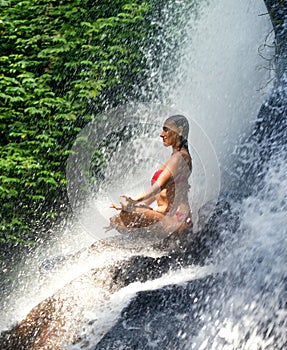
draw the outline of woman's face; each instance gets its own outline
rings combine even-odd
[[[176,146],[178,142],[179,138],[178,139],[179,132],[177,127],[173,121],[168,121],[164,123],[162,133],[161,131],[160,137],[162,138],[164,146],[168,147],[169,146]]]

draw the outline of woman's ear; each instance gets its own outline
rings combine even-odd
[[[181,126],[178,127],[178,132],[181,137],[183,133],[183,127]]]

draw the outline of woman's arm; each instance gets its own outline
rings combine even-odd
[[[156,194],[160,193],[161,187],[155,182],[146,192],[142,192],[142,193],[136,196],[132,197],[125,195],[120,196],[124,198],[128,201],[132,203],[137,203],[149,200],[150,198],[155,196]]]
[[[153,196],[143,201],[142,204],[146,205],[147,206],[148,206],[154,202],[155,200],[156,202],[156,195]]]
[[[129,201],[135,203],[145,201],[159,193],[163,187],[171,178],[177,174],[178,168],[179,158],[176,153],[169,158],[169,159],[163,166],[165,167],[164,168],[162,172],[152,186],[146,191],[134,197],[124,196],[123,197],[127,199]]]

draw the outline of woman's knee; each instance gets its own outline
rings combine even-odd
[[[164,215],[156,212],[154,210],[150,209],[136,208],[136,210],[130,212],[128,211],[121,211],[120,215],[121,219],[126,226],[133,227],[145,227],[150,225],[156,222],[161,220]]]

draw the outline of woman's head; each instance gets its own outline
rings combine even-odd
[[[163,126],[163,132],[161,133],[161,137],[162,137],[164,142],[167,146],[172,144],[177,140],[179,150],[183,148],[185,148],[188,152],[188,144],[189,124],[187,118],[182,115],[174,115],[167,118]],[[171,135],[167,134],[170,133]]]
[[[183,138],[188,139],[189,128],[189,124],[187,119],[185,116],[181,115],[174,115],[169,117],[168,117],[165,122],[165,123],[169,122],[174,123],[179,132],[183,137]]]

